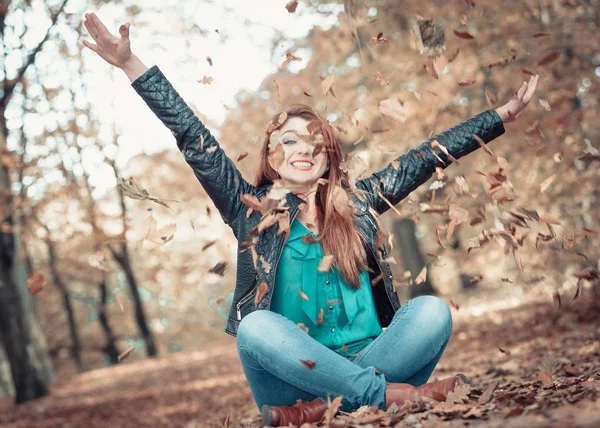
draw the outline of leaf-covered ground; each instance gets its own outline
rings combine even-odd
[[[446,402],[415,401],[388,413],[364,407],[352,415],[339,415],[332,423],[336,426],[353,426],[371,424],[375,426],[438,426],[441,421],[455,425],[500,426],[600,426],[600,312],[596,303],[582,299],[566,302],[559,308],[549,299],[527,303],[511,308],[490,309],[479,296],[473,300],[464,299],[458,312],[453,309],[455,320],[454,335],[434,375],[441,378],[462,371],[472,379],[471,387],[449,395]],[[156,360],[126,362],[116,367],[92,371],[54,385],[51,396],[16,407],[10,399],[0,399],[0,426],[8,428],[39,427],[197,427],[223,426],[224,419],[229,415],[229,426],[257,426],[258,411],[255,407],[238,360],[234,340],[224,335],[224,341],[204,351],[172,354]]]

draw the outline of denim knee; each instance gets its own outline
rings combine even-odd
[[[413,305],[417,308],[419,315],[422,320],[422,324],[430,333],[443,335],[446,341],[450,337],[452,330],[452,316],[449,306],[441,299],[435,296],[419,296],[411,301]]]
[[[265,310],[257,310],[245,316],[241,321],[238,327],[237,332],[236,341],[238,348],[243,345],[249,348],[252,343],[256,343],[263,337],[266,330],[266,326],[273,314],[272,312]]]

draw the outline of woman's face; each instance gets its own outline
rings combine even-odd
[[[279,129],[281,133],[281,140],[284,151],[284,160],[276,170],[279,174],[282,180],[296,186],[313,185],[325,172],[328,165],[328,161],[325,148],[316,155],[313,159],[312,155],[315,145],[313,141],[315,137],[310,135],[307,129],[308,120],[300,117],[290,117]]]

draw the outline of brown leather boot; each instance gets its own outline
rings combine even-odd
[[[318,398],[310,402],[301,402],[291,406],[275,406],[263,405],[261,413],[262,415],[262,424],[270,426],[286,426],[291,423],[298,426],[304,423],[312,423],[319,422],[323,417],[327,408],[327,403]]]
[[[428,383],[419,387],[415,387],[409,384],[399,383],[388,383],[386,387],[386,409],[393,403],[400,405],[407,401],[414,399],[417,394],[423,397],[433,398],[437,400],[444,399],[447,394],[452,391],[458,386],[469,382],[467,378],[462,374],[457,374],[456,376],[438,381]]]

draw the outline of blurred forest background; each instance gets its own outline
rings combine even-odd
[[[132,48],[143,45],[146,65],[158,64],[202,120],[210,127],[248,180],[252,180],[268,120],[287,103],[302,102],[318,108],[336,129],[346,152],[360,155],[372,172],[429,137],[486,109],[506,103],[531,73],[542,76],[531,105],[517,121],[506,125],[506,134],[488,146],[493,153],[479,150],[434,177],[381,219],[394,241],[394,271],[402,301],[420,293],[437,293],[454,306],[455,313],[476,317],[498,308],[519,308],[538,299],[557,312],[570,308],[593,317],[598,311],[600,250],[600,107],[600,2],[596,0],[438,0],[420,1],[364,0],[255,2],[253,14],[283,14],[308,23],[305,33],[292,37],[274,26],[266,31],[230,1],[155,2],[92,0],[0,0],[0,339],[0,394],[20,403],[47,395],[55,384],[66,384],[85,371],[183,352],[205,350],[224,343],[234,354],[233,339],[222,332],[235,284],[235,240],[181,156],[169,131],[147,135],[141,128],[160,125],[130,87],[128,80],[85,52],[80,39],[89,37],[82,25],[83,13],[94,10],[115,34],[119,24],[132,21]],[[219,74],[218,51],[226,48],[236,30],[232,22],[242,22],[246,32],[265,43],[266,67],[257,90],[240,90],[231,103],[218,102],[212,92],[212,108],[199,100],[217,85],[232,86],[236,75],[249,74],[243,52],[228,56],[229,82]],[[221,7],[227,10],[222,21],[203,17],[203,7]],[[97,101],[100,94],[112,104],[111,114],[104,114]],[[199,39],[215,40],[209,52],[197,48]],[[596,358],[600,353],[597,328],[592,328]],[[121,95],[131,98],[125,106],[113,98]],[[124,136],[125,122],[138,127]],[[415,285],[414,279],[426,273],[425,282]]]

